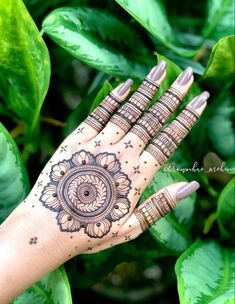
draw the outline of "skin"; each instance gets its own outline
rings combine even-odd
[[[0,227],[0,267],[1,271],[0,282],[1,289],[0,296],[0,303],[7,303],[46,274],[76,255],[97,252],[109,247],[131,240],[139,236],[144,229],[136,215],[137,209],[143,214],[143,208],[148,203],[155,213],[152,197],[158,199],[162,193],[166,193],[173,206],[178,204],[177,193],[186,183],[177,183],[170,185],[156,193],[138,208],[137,204],[140,196],[161,166],[155,156],[148,152],[148,144],[130,130],[126,132],[116,124],[110,120],[111,116],[107,118],[107,123],[99,131],[85,120],[71,135],[67,137],[54,154],[43,170],[29,195],[12,213]],[[125,211],[118,214],[115,220],[109,218],[106,230],[102,225],[102,215],[99,228],[95,222],[91,230],[94,235],[89,235],[81,221],[76,219],[76,223],[81,226],[75,231],[70,231],[75,216],[70,216],[70,220],[64,224],[59,223],[56,218],[62,205],[66,207],[59,197],[64,190],[58,191],[59,185],[55,186],[57,193],[55,197],[59,202],[59,207],[52,210],[51,204],[45,203],[45,193],[49,184],[53,182],[52,176],[58,163],[68,161],[81,154],[81,151],[92,156],[94,166],[98,168],[101,176],[105,176],[105,169],[100,169],[101,166],[97,164],[96,157],[101,156],[105,153],[113,157],[119,166],[118,172],[122,174],[125,181],[128,185],[124,196],[126,207]],[[194,80],[192,75],[185,85],[179,85],[177,80],[171,85],[184,97]],[[120,100],[125,100],[131,89],[120,95],[117,88],[111,93]],[[205,108],[206,102],[199,107],[192,110],[200,116]],[[159,87],[166,75],[165,71],[155,83]],[[86,171],[82,165],[78,169],[82,177],[86,176]],[[66,172],[58,178],[62,180],[67,173]],[[120,211],[120,205],[118,210],[113,207],[114,212]],[[79,167],[73,164],[74,171]],[[88,212],[87,220],[89,223],[90,219]],[[109,172],[112,180],[113,175]],[[152,220],[157,221],[157,217]],[[148,226],[152,225],[149,221]],[[68,212],[66,219],[70,213]]]

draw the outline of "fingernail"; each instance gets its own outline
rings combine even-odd
[[[151,80],[155,81],[159,80],[162,76],[166,68],[166,62],[163,60],[161,60],[159,64],[154,67],[153,67],[148,76]]]
[[[199,183],[195,181],[193,181],[181,187],[178,191],[176,195],[176,199],[179,200],[185,199],[185,198],[189,196],[194,192],[200,187]]]
[[[202,93],[193,100],[191,104],[191,107],[195,108],[199,108],[207,101],[210,96],[209,92],[205,91]]]
[[[126,80],[123,84],[122,84],[118,87],[117,92],[119,95],[124,95],[126,93],[133,83],[133,80],[131,79]]]
[[[189,67],[185,69],[179,77],[177,81],[178,81],[178,84],[182,85],[186,85],[190,80],[193,74],[193,69],[190,67]]]

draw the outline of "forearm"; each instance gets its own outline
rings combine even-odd
[[[0,227],[0,267],[1,271],[0,280],[0,304],[7,303],[14,298],[24,290],[40,279],[49,272],[68,259],[71,249],[68,243],[68,236],[66,237],[59,231],[57,226],[53,224],[54,219],[48,211],[35,201],[34,202],[29,195],[25,203],[20,204],[8,218]]]

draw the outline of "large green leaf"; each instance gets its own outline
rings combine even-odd
[[[47,91],[49,83],[50,71],[50,63],[48,51],[44,43],[36,26],[21,0],[2,0],[0,3],[0,35],[1,39],[0,58],[0,92],[8,107],[21,119],[26,122],[28,128],[32,132],[36,129],[41,107]]]
[[[205,37],[209,37],[217,40],[218,39],[223,38],[221,37],[232,35],[234,32],[234,1],[232,0],[208,0],[207,3],[207,15],[203,30],[203,36]]]
[[[233,178],[225,187],[221,193],[219,197],[217,211],[217,218],[219,225],[221,233],[225,238],[227,238],[231,237],[231,241],[235,242],[234,241],[235,229],[235,178]]]
[[[235,153],[234,123],[234,102],[233,97],[228,91],[224,91],[218,98],[210,107],[209,111],[208,124],[208,135],[216,151],[222,156],[228,158],[233,157]]]
[[[224,86],[226,87],[231,84],[234,78],[235,66],[234,60],[235,56],[235,36],[231,36],[220,39],[213,48],[207,66],[203,75],[202,80],[208,85],[216,87],[220,90]]]
[[[72,300],[70,288],[67,276],[65,271],[62,266],[50,273],[41,280],[28,289],[15,299],[12,304],[72,304]]]
[[[150,0],[146,1],[138,0],[115,0],[119,4],[133,17],[146,29],[155,37],[160,40],[163,44],[182,56],[189,56],[189,57],[193,56],[197,52],[194,50],[188,50],[177,45],[180,43],[176,39],[173,32],[167,19],[166,12],[162,2],[158,0]]]
[[[139,36],[134,30],[123,23],[116,17],[100,10],[89,8],[68,8],[64,7],[53,11],[44,20],[42,26],[44,31],[58,44],[72,55],[88,65],[94,68],[98,69],[115,76],[130,77],[137,79],[143,79],[153,61],[151,60],[149,52],[144,46]]]
[[[235,254],[234,250],[224,248],[212,241],[208,242],[203,242],[198,240],[178,258],[176,265],[176,272],[178,284],[178,289],[180,301],[181,304],[204,304],[208,303],[213,304],[233,304],[235,299],[234,288],[234,279],[233,275],[235,270]]]
[[[181,202],[180,202],[172,212],[157,222],[150,228],[150,232],[158,243],[165,249],[168,254],[176,255],[182,252],[190,245],[192,241],[191,237],[189,233],[189,228],[193,215],[196,195],[194,194]],[[163,167],[156,175],[141,197],[141,201],[145,200],[156,192],[169,184],[186,180],[180,173],[176,172],[166,172],[165,167]]]
[[[29,191],[29,182],[27,174],[24,166],[22,161],[20,153],[14,141],[10,135],[0,122],[0,224],[9,214],[25,197]]]

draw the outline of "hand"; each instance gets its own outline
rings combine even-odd
[[[58,232],[62,233],[64,238],[73,238],[73,245],[70,249],[70,256],[80,253],[89,253],[99,251],[106,248],[135,238],[162,217],[173,209],[178,201],[186,197],[196,190],[199,186],[197,182],[173,184],[159,191],[138,207],[136,206],[142,193],[157,171],[167,160],[196,122],[206,106],[209,93],[205,92],[193,99],[172,123],[164,127],[165,122],[177,108],[193,82],[192,68],[187,68],[175,81],[172,85],[148,111],[144,112],[166,75],[166,63],[162,60],[159,65],[153,68],[136,92],[122,106],[121,104],[129,93],[132,81],[128,80],[113,90],[84,122],[63,142],[44,169],[30,195],[31,198],[37,196],[39,200],[34,210],[44,208],[54,218],[49,225],[55,225]],[[36,237],[40,241],[40,234]]]

